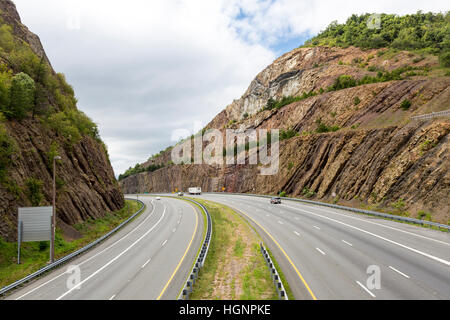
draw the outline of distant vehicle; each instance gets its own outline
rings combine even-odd
[[[272,199],[271,197],[270,203],[273,204],[281,204],[281,198],[279,197],[273,197]]]
[[[183,192],[178,192],[178,196],[184,196]]]
[[[188,189],[189,194],[196,195],[201,195],[201,191],[202,192],[200,187],[192,187]]]
[[[156,197],[156,200],[161,200],[161,198],[160,197]]]

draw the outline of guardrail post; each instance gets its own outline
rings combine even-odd
[[[268,266],[270,274],[276,289],[278,296],[280,300],[288,300],[288,299],[284,290],[284,288],[279,275],[266,249],[264,248],[262,242],[261,245],[261,251],[266,262]]]
[[[276,273],[276,272],[275,268],[272,268],[271,271],[272,277],[274,280]]]
[[[274,276],[274,279],[273,279],[275,283],[278,283],[279,281],[279,277],[276,273]]]
[[[197,262],[196,265],[193,269],[193,273],[195,274],[196,278],[198,278],[199,272],[199,268],[197,266]]]

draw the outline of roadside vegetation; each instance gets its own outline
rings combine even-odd
[[[53,136],[54,131],[63,143],[63,147],[70,149],[84,138],[88,136],[96,140],[102,147],[106,155],[108,155],[106,146],[100,138],[97,126],[93,121],[76,107],[77,101],[75,97],[73,88],[67,83],[64,74],[54,72],[44,56],[40,57],[34,52],[28,44],[13,35],[12,27],[0,17],[0,179],[0,183],[10,191],[17,191],[16,184],[12,179],[7,177],[7,170],[14,165],[12,158],[16,149],[14,139],[9,135],[7,124],[12,122],[39,121],[49,130],[49,135]]]
[[[399,50],[420,50],[424,53],[439,55],[441,59],[441,64],[444,66],[449,64],[449,55],[448,51],[450,47],[449,24],[450,12],[442,13],[423,13],[420,11],[415,14],[400,16],[392,14],[380,14],[380,28],[369,28],[368,24],[371,14],[355,15],[351,15],[343,25],[333,21],[325,30],[306,42],[304,46],[334,46],[341,47],[356,46],[364,49],[391,48]]]
[[[135,167],[131,167],[124,172],[124,173],[119,175],[118,180],[120,181],[130,176],[144,172],[151,172],[155,171],[164,167],[164,164],[153,164],[146,167],[141,165],[142,164],[136,164]]]
[[[49,260],[49,241],[21,243],[21,264],[17,265],[17,242],[12,243],[7,242],[0,238],[0,288],[12,283],[38,270],[46,265]],[[90,219],[74,226],[81,236],[77,239],[72,241],[64,239],[62,231],[57,227],[55,238],[55,258],[58,259],[79,249],[102,236],[116,227],[137,211],[142,205],[138,202],[130,200],[126,200],[124,208],[118,211],[109,213],[102,218],[94,220]]]
[[[271,98],[267,101],[266,107],[262,110],[266,110],[279,109],[283,107],[292,103],[306,99],[313,96],[317,95],[317,93],[310,91],[312,92],[304,93],[300,96],[285,96],[278,100]]]
[[[230,208],[214,202],[195,199],[207,207],[212,219],[213,227],[213,233],[207,258],[195,285],[195,289],[191,297],[192,300],[277,300],[278,296],[273,283],[267,266],[260,251],[259,244],[262,238],[248,225],[246,221]]]

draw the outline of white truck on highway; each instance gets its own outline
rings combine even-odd
[[[201,191],[202,192],[200,187],[192,187],[188,189],[189,194],[194,195],[201,195]]]

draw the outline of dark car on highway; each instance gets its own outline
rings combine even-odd
[[[281,204],[281,198],[279,197],[273,197],[275,198],[271,198],[270,203],[273,204]]]

